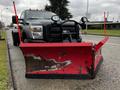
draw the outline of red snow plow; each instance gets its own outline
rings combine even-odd
[[[97,71],[98,71],[99,67],[103,60],[103,57],[101,53],[101,48],[104,43],[108,40],[108,37],[107,37],[101,41],[96,45],[94,47],[93,43],[87,43],[83,42],[79,43],[31,43],[21,43],[20,46],[21,49],[25,58],[26,68],[26,77],[39,78],[82,78],[82,79],[86,78],[91,79],[89,78],[94,78]]]
[[[26,73],[25,73],[27,78],[44,78],[57,79],[55,78],[64,79],[64,78],[71,79],[90,79],[94,78],[103,60],[103,57],[101,53],[101,49],[102,47],[106,42],[106,41],[110,38],[106,37],[97,44],[95,45],[91,42],[82,42],[81,39],[80,35],[78,26],[79,26],[77,22],[69,20],[69,21],[62,22],[62,24],[57,24],[56,20],[54,20],[53,24],[47,25],[48,28],[46,32],[44,32],[45,30],[43,31],[45,39],[43,40],[40,39],[39,42],[34,40],[33,40],[35,37],[32,39],[33,41],[28,40],[28,38],[23,39],[23,32],[21,32],[19,24],[15,6],[14,2],[13,1],[16,18],[16,22],[18,26],[18,33],[20,42],[19,46],[21,49],[23,53],[25,59],[26,69]],[[33,35],[41,35],[39,31],[39,34],[37,34],[36,31]],[[37,29],[37,27],[33,29],[35,30]],[[72,24],[75,23],[75,25]],[[45,27],[44,25],[43,29]],[[50,37],[45,37],[48,36]],[[71,29],[72,27],[72,31]]]

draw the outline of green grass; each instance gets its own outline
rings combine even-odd
[[[107,35],[112,36],[116,36],[120,37],[120,30],[107,30]],[[100,35],[104,35],[104,30],[87,30],[87,34],[91,34]]]
[[[7,61],[7,52],[6,41],[4,40],[0,40],[0,90],[8,90],[8,74]],[[2,37],[4,38],[5,37],[5,33],[4,32]]]

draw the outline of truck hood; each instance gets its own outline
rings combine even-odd
[[[55,22],[51,20],[29,20],[26,22],[32,25],[41,25],[45,26],[50,24]],[[68,22],[63,25],[74,25],[74,22]],[[59,24],[63,22],[65,21],[60,21],[58,22]]]
[[[47,25],[53,23],[53,21],[51,20],[29,20],[26,22],[32,25]]]

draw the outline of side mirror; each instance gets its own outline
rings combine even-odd
[[[84,23],[88,22],[88,21],[87,17],[82,17],[81,19],[82,23]]]
[[[12,22],[13,24],[17,24],[16,20],[16,16],[12,16]],[[18,19],[18,16],[17,17]]]

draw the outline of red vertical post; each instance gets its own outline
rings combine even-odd
[[[20,26],[19,25],[17,13],[15,3],[13,0],[14,11],[16,18],[16,22],[17,24],[19,37],[20,43],[22,42],[21,37]]]
[[[104,12],[104,33],[106,36],[106,12]]]

